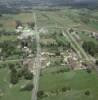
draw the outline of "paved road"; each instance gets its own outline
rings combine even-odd
[[[34,87],[32,92],[32,96],[31,100],[37,100],[37,94],[39,86],[39,81],[41,68],[41,53],[40,42],[40,38],[39,33],[37,29],[36,18],[36,14],[34,13],[35,27],[36,38],[37,48],[37,52],[34,64],[33,68],[34,67],[35,67],[33,71],[34,71],[34,76],[33,83]]]

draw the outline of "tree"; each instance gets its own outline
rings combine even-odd
[[[86,24],[88,24],[90,20],[88,17],[82,16],[81,17],[81,21]]]
[[[84,11],[80,13],[80,19],[83,23],[88,24],[90,21],[90,16],[91,16],[89,11]]]
[[[0,27],[3,27],[3,24],[0,24]]]
[[[98,67],[98,60],[96,60],[96,64]]]
[[[66,86],[65,88],[64,86],[62,89],[62,92],[66,92],[67,90]]]
[[[0,14],[0,18],[1,17],[4,15]]]
[[[75,31],[73,30],[75,29],[71,28],[69,29],[69,33],[71,33]]]
[[[97,47],[98,45],[92,41],[85,41],[82,46],[86,52],[93,56],[98,52]]]
[[[90,95],[90,91],[86,90],[88,91],[85,91],[85,95],[88,96]]]
[[[28,84],[21,89],[23,91],[32,91],[33,87],[34,87],[33,84],[30,83]]]
[[[30,22],[30,26],[33,30],[35,26],[35,23],[33,21],[31,24]]]
[[[88,68],[85,70],[89,73],[91,73],[93,71],[89,68]]]
[[[17,84],[18,82],[18,77],[16,69],[13,69],[11,72],[10,78],[10,82],[13,84]]]
[[[29,71],[25,71],[24,76],[24,78],[28,80],[32,80],[33,78],[33,74]]]
[[[22,22],[18,20],[16,20],[16,28],[20,26],[22,26]]]
[[[28,80],[32,80],[33,78],[33,73],[30,72],[27,67],[24,67],[23,72],[24,78]]]
[[[38,91],[37,95],[40,99],[41,98],[44,96],[44,91],[40,90],[41,91]]]

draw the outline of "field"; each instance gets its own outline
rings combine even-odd
[[[98,78],[96,77],[98,77],[96,72],[88,73],[84,70],[83,72],[83,70],[79,71],[73,71],[56,74],[57,73],[51,73],[48,68],[48,70],[47,70],[43,72],[41,77],[40,80],[40,90],[42,90],[47,93],[48,93],[49,96],[48,97],[44,97],[41,99],[38,100],[97,100],[98,98],[98,80],[97,82]],[[63,93],[58,92],[57,94],[52,94],[53,92],[63,90],[61,89],[65,87],[67,88],[69,88],[71,89]],[[85,95],[85,91],[90,91],[90,96]]]
[[[16,23],[16,21],[21,21],[19,22],[25,23],[34,22],[34,18],[33,13],[36,13],[37,17],[37,25],[40,27],[45,27],[49,26],[50,27],[55,26],[55,27],[57,26],[66,28],[73,27],[77,27],[79,29],[84,29],[96,31],[98,32],[98,15],[97,10],[92,11],[85,9],[75,9],[65,8],[60,9],[62,10],[45,11],[33,10],[29,12],[22,12],[18,14],[3,14],[0,18],[0,30],[13,31],[15,31]],[[89,23],[84,23],[83,20],[84,22],[87,18],[90,19]]]
[[[18,84],[14,86],[10,84],[9,80],[10,72],[9,74],[9,69],[7,68],[3,68],[1,69],[0,70],[0,100],[18,100],[16,99],[21,100],[30,100],[31,96],[31,92],[27,91],[21,91],[21,87],[26,84],[31,82],[29,81],[21,80]]]
[[[13,35],[8,36],[2,35],[4,36],[0,36],[0,42],[8,41],[13,40],[11,41],[16,41],[17,40],[17,36]]]
[[[5,30],[11,32],[15,31],[16,25],[16,21],[21,21],[23,23],[27,23],[32,22],[33,16],[33,14],[31,13],[20,13],[18,14],[5,14],[1,17],[0,18],[0,23],[1,25],[0,30]]]

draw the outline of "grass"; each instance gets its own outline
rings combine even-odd
[[[0,42],[9,41],[9,40],[16,41],[17,40],[17,36],[13,35],[8,35],[10,36],[2,35],[4,36],[0,36]]]
[[[31,98],[31,92],[27,92],[25,91],[26,92],[20,91],[21,86],[25,84],[31,82],[29,81],[21,80],[17,85],[10,87],[9,78],[9,72],[8,68],[3,68],[1,69],[0,70],[0,89],[2,92],[3,96],[0,97],[0,100],[30,100]]]
[[[91,41],[97,44],[98,44],[98,41],[94,38],[90,37],[87,33],[86,35],[86,31],[85,33],[79,32],[78,34],[81,38],[83,41]]]
[[[46,25],[50,26],[54,26],[58,25],[59,26],[68,27],[74,25],[75,25],[74,21],[67,16],[66,16],[64,12],[60,11],[53,11],[55,12],[47,11],[49,12],[43,11],[45,12],[39,12],[38,17],[38,25],[41,26],[48,26]],[[62,16],[62,17],[61,18],[61,16]]]
[[[98,98],[98,79],[97,72],[96,74],[93,70],[93,72],[89,74],[85,71],[69,71],[71,72],[67,72],[58,74],[52,74],[47,72],[47,75],[46,73],[41,76],[40,81],[40,90],[47,91],[45,92],[50,92],[54,90],[59,90],[63,88],[64,87],[70,87],[71,89],[71,90],[64,93],[65,94],[61,93],[57,95],[51,95],[48,97],[40,99],[41,100],[97,100]],[[91,94],[90,96],[87,96],[83,93],[87,90],[88,90],[92,93]]]
[[[61,10],[55,11],[45,11],[33,10],[33,12],[27,12],[29,13],[22,12],[18,14],[4,14],[3,17],[0,17],[0,24],[3,24],[2,28],[1,26],[0,29],[4,29],[8,31],[15,31],[16,21],[17,20],[21,21],[23,23],[34,22],[33,13],[34,12],[36,13],[37,17],[37,24],[39,27],[54,26],[59,25],[57,26],[62,26],[66,28],[79,26],[84,28],[87,29],[91,28],[91,26],[94,30],[96,28],[98,31],[98,23],[96,22],[91,21],[88,26],[88,24],[87,23],[86,27],[83,27],[84,26],[83,22],[82,24],[80,20],[81,15],[79,13],[83,10],[77,9],[72,9],[66,8]],[[98,13],[95,13],[98,11],[95,11],[91,12],[91,15],[94,16],[98,16]]]
[[[16,26],[16,22],[17,20],[23,22],[21,23],[26,23],[34,21],[33,20],[33,14],[31,13],[20,13],[18,14],[3,14],[2,18],[1,16],[0,19],[0,24],[2,24],[2,27],[0,27],[0,30],[5,30],[11,32],[15,31]]]
[[[95,21],[91,20],[89,24],[90,26],[91,27],[92,27],[98,30],[98,21]]]

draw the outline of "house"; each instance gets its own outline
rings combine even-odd
[[[94,37],[97,41],[98,39],[98,33],[94,32],[92,32],[88,35],[91,37]]]
[[[81,63],[71,57],[70,56],[67,60],[69,65],[71,68],[71,69],[78,70],[76,69],[81,69]]]
[[[22,32],[23,28],[23,26],[18,26],[16,29],[16,31],[17,33]]]
[[[36,31],[29,29],[31,28],[25,27],[22,31],[20,36],[18,36],[18,39],[23,40],[24,39],[28,39],[26,38],[30,37],[34,36],[35,32]]]
[[[95,39],[98,40],[98,34],[96,32]]]

